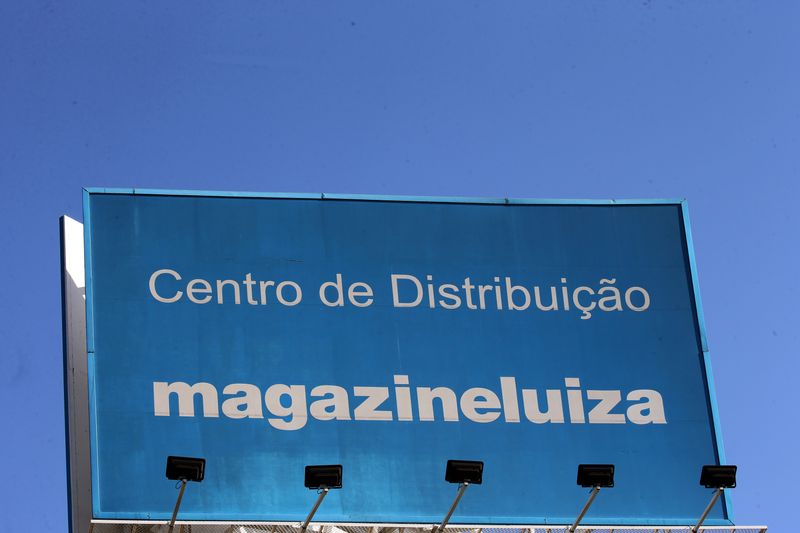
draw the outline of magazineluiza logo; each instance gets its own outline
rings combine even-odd
[[[412,402],[412,389],[407,375],[394,375],[394,387],[354,386],[352,391],[337,385],[318,385],[308,391],[305,385],[272,384],[263,393],[257,385],[242,383],[229,384],[223,388],[221,397],[216,387],[209,383],[153,382],[154,416],[167,417],[172,415],[171,407],[177,402],[178,417],[195,417],[195,400],[199,398],[203,417],[216,418],[222,416],[233,419],[265,419],[275,429],[289,431],[302,429],[312,419],[325,422],[340,421],[382,421],[459,422],[462,418],[479,423],[491,423],[502,419],[506,423],[520,423],[524,420],[536,424],[667,424],[661,393],[651,389],[634,389],[623,396],[622,390],[582,390],[579,378],[569,377],[564,379],[564,389],[547,389],[542,396],[536,389],[518,389],[515,377],[500,377],[500,395],[491,389],[476,387],[467,389],[459,395],[449,387],[415,387],[416,402]]]

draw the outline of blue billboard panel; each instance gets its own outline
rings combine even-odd
[[[443,480],[447,459],[483,460],[483,484],[467,492],[452,522],[476,524],[570,523],[587,494],[574,482],[578,463],[610,463],[616,465],[616,486],[604,492],[584,521],[590,523],[688,524],[703,510],[709,494],[696,483],[701,466],[720,461],[683,204],[679,203],[541,202],[248,196],[93,190],[86,193],[87,294],[94,513],[95,518],[166,519],[170,516],[176,490],[163,474],[167,455],[206,457],[205,480],[188,490],[180,510],[183,519],[293,521],[304,518],[315,498],[303,485],[304,465],[342,464],[344,488],[330,494],[314,519],[335,522],[434,523],[446,512],[456,489]],[[728,524],[726,507],[718,506],[709,523]]]

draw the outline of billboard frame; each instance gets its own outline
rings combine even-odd
[[[141,188],[117,188],[85,187],[83,191],[85,277],[87,377],[88,394],[84,405],[81,398],[67,397],[67,418],[71,417],[76,409],[90,410],[95,396],[94,385],[94,337],[92,265],[90,195],[170,196],[179,197],[235,198],[335,201],[493,205],[552,205],[575,206],[631,206],[672,205],[680,207],[682,228],[692,286],[693,311],[703,357],[703,375],[711,420],[715,454],[718,464],[726,463],[713,375],[702,304],[699,289],[699,280],[689,215],[688,202],[684,199],[537,199],[462,197],[410,196],[310,193],[267,193],[224,191],[197,191]],[[89,446],[91,453],[91,487],[99,486],[99,473],[96,467],[97,448],[94,413],[89,412],[90,424]],[[729,493],[725,492],[722,504],[724,517],[730,524],[734,523],[732,507]],[[74,484],[75,480],[70,461],[73,443],[68,436],[67,449],[69,483]],[[619,525],[642,525],[642,520],[616,520]],[[92,490],[92,508],[99,507],[99,493]],[[69,506],[71,513],[75,511],[75,502],[68,490]],[[68,333],[65,320],[65,338]]]

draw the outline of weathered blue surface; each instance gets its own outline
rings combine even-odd
[[[574,483],[578,462],[616,463],[616,487],[601,494],[585,523],[689,523],[702,510],[710,494],[696,484],[701,465],[718,459],[681,204],[572,204],[391,202],[338,199],[146,195],[90,192],[87,205],[88,300],[92,404],[95,517],[107,518],[168,518],[176,492],[163,473],[166,455],[196,455],[208,458],[205,482],[189,487],[181,512],[185,519],[301,520],[315,499],[302,485],[304,464],[343,463],[345,487],[328,496],[316,519],[331,521],[436,522],[446,510],[456,489],[444,483],[444,464],[448,457],[485,460],[484,483],[469,490],[452,521],[466,523],[564,523],[573,518],[587,494]],[[498,309],[494,289],[486,292],[486,309],[468,309],[464,300],[458,309],[430,308],[425,293],[419,307],[394,307],[390,274],[413,275],[423,283],[462,285],[467,276],[473,284],[504,285],[505,276],[532,293],[537,285],[549,304],[551,287],[568,289],[570,310],[540,311],[533,302],[524,310]],[[178,400],[172,395],[169,417],[155,415],[154,382],[209,383],[217,390],[221,406],[229,383],[258,386],[263,418],[209,417],[197,396],[194,417],[178,417]],[[276,429],[263,395],[273,384],[301,385],[309,407],[317,399],[308,395],[316,385],[336,385],[348,391],[350,420],[320,420],[310,415],[297,430]],[[490,389],[504,405],[493,422],[475,422],[458,405],[458,421],[444,421],[440,403],[434,402],[434,421],[421,421],[415,387],[448,387],[460,400],[467,389]],[[651,301],[645,310],[639,292],[622,311],[593,311],[587,320],[575,306],[573,291],[583,285],[597,292],[605,278],[622,291],[633,286],[645,288]],[[565,422],[533,423],[527,419],[522,389],[536,389],[543,405],[546,389],[560,391]],[[626,415],[628,393],[643,389],[661,393],[666,423],[638,424]],[[391,420],[356,420],[354,387],[388,387]],[[267,305],[261,303],[256,283],[251,305],[242,282],[249,272],[254,280],[292,281],[303,289],[298,305],[280,305],[270,285]],[[622,402],[613,410],[625,423],[590,423],[588,390],[620,391]],[[208,304],[191,303],[186,294],[191,279],[238,281],[241,304],[234,304],[231,285],[219,304],[214,286]],[[345,305],[330,308],[320,302],[318,288],[342,273]],[[586,422],[571,422],[565,378],[579,378]],[[393,376],[409,376],[412,421],[400,420]],[[374,302],[359,308],[347,302],[347,286],[358,281],[370,285]],[[500,377],[515,377],[519,421],[514,421],[511,397],[501,391]],[[154,272],[166,269],[181,274],[157,276],[153,285],[161,298],[184,294],[174,303],[158,302],[148,284]],[[415,299],[407,281],[398,290],[403,303]],[[720,505],[709,523],[726,523]]]

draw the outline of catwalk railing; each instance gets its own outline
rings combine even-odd
[[[300,533],[301,524],[277,524],[255,523],[183,522],[177,521],[173,529],[173,533]],[[434,526],[417,524],[404,526],[394,526],[378,525],[373,526],[355,525],[312,525],[306,531],[310,533],[431,533]],[[534,525],[526,527],[513,526],[501,527],[496,526],[488,527],[454,525],[446,527],[446,533],[568,533],[569,524],[563,525]],[[125,522],[95,521],[91,524],[89,533],[169,533],[169,525],[165,522]],[[582,525],[577,527],[576,533],[693,533],[693,526],[637,526],[623,525],[619,526],[607,525],[602,526]],[[757,525],[755,526],[701,526],[698,533],[766,533],[767,526]]]

